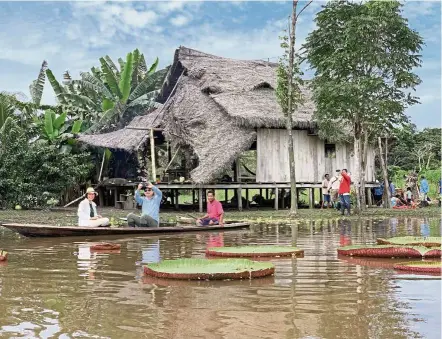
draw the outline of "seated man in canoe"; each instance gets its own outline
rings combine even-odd
[[[217,225],[223,225],[223,217],[224,213],[223,208],[221,203],[215,199],[215,193],[212,191],[207,191],[207,213],[201,218],[196,221],[198,226]]]
[[[135,199],[138,204],[142,206],[142,210],[141,217],[131,212],[127,217],[127,222],[129,227],[159,227],[159,213],[160,205],[162,197],[162,192],[156,187],[149,182],[146,187],[140,183],[135,193]],[[144,196],[141,197],[140,190],[144,190]]]
[[[88,227],[92,227],[109,226],[109,219],[103,217],[97,213],[96,205],[94,201],[97,194],[93,188],[89,187],[86,191],[86,196],[84,200],[79,204],[78,209],[78,222],[79,226]]]

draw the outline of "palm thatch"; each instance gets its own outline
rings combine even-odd
[[[180,146],[184,149],[191,149],[198,159],[198,166],[191,172],[192,180],[196,183],[205,183],[213,181],[221,172],[230,167],[233,161],[245,150],[249,149],[256,137],[255,128],[280,128],[284,126],[285,119],[276,98],[275,91],[277,79],[276,74],[277,64],[263,61],[248,61],[223,58],[184,47],[176,49],[173,64],[170,68],[157,100],[163,106],[153,113],[135,119],[125,128],[119,131],[93,136],[80,136],[81,141],[97,146],[134,150],[146,140],[147,134],[142,128],[162,127],[165,135],[175,146]],[[303,91],[305,101],[298,109],[294,118],[295,128],[310,129],[315,127],[313,120],[314,105],[311,98],[311,92],[305,87]]]
[[[146,115],[135,117],[125,128],[115,131],[107,133],[92,135],[88,135],[84,134],[79,136],[78,139],[81,142],[86,143],[92,146],[109,148],[112,149],[122,149],[130,152],[135,151],[146,141],[149,136],[148,129],[160,127],[159,126],[162,120],[162,116],[161,109],[158,109]]]
[[[260,127],[271,128],[279,128],[284,126],[284,116],[275,96],[277,64],[261,61],[246,61],[229,59],[211,55],[184,47],[176,50],[174,61],[164,84],[158,101],[164,103],[164,118],[162,125],[167,138],[175,144],[190,147],[198,157],[199,165],[191,172],[192,180],[197,183],[206,183],[211,181],[225,169],[230,167],[233,161],[245,150],[249,149],[256,137],[255,129]],[[313,128],[312,116],[314,110],[310,91],[303,89],[306,101],[299,109],[294,119],[296,128]]]

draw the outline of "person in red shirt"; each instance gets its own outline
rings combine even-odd
[[[201,218],[197,220],[197,225],[201,226],[214,225],[223,225],[223,218],[224,212],[221,203],[215,199],[215,193],[212,191],[208,191],[207,196],[207,213]]]
[[[344,215],[344,212],[346,208],[348,212],[348,215],[350,215],[350,191],[351,179],[347,172],[347,169],[343,169],[341,172],[342,179],[339,187],[339,191],[338,191],[340,199],[341,207],[341,215]]]

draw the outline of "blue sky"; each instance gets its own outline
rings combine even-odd
[[[28,86],[37,75],[41,62],[45,59],[59,80],[63,72],[68,69],[74,77],[78,77],[80,71],[85,71],[98,64],[98,58],[107,54],[116,61],[118,57],[123,57],[131,50],[138,48],[146,55],[148,63],[158,56],[163,67],[172,61],[174,50],[181,45],[221,56],[242,59],[268,59],[275,62],[281,53],[278,37],[286,26],[291,4],[283,1],[254,2],[236,1],[212,2],[180,1],[158,2],[89,2],[22,2],[0,2],[0,91],[20,91],[28,95]],[[426,45],[423,51],[423,67],[417,70],[423,81],[417,91],[422,103],[408,109],[407,113],[418,127],[441,127],[441,3],[437,1],[407,1],[404,7],[404,14],[409,20],[409,25],[424,37]],[[298,26],[298,42],[302,43],[305,38],[315,27],[313,20],[315,14],[325,2],[315,0],[309,8],[303,13]],[[43,96],[44,103],[54,103],[56,98],[48,85]]]

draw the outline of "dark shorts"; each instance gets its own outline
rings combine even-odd
[[[329,202],[331,201],[330,194],[323,194],[323,198],[324,202]]]
[[[202,226],[206,226],[210,224],[211,220],[215,225],[219,224],[219,220],[215,218],[203,218],[199,220],[201,221],[200,222]]]

